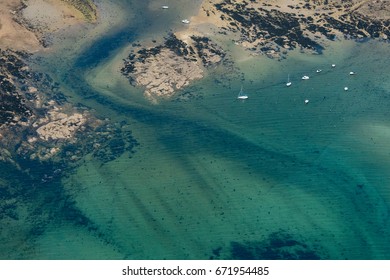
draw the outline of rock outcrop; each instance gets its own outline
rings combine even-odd
[[[191,36],[185,41],[172,34],[165,40],[164,44],[159,45],[148,48],[143,48],[136,45],[126,60],[124,66],[121,71],[130,81],[134,85],[145,87],[145,96],[153,102],[157,102],[158,98],[170,98],[176,91],[188,86],[191,81],[199,79],[203,77],[205,71],[208,67],[217,65],[223,61],[225,54],[223,50],[209,38],[202,36]]]

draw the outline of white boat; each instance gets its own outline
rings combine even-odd
[[[170,7],[166,5],[164,5],[160,8],[164,9],[168,9]]]
[[[310,103],[309,102],[309,99],[307,99],[303,102],[306,104]]]
[[[306,75],[302,77],[302,80],[308,80],[309,78],[309,76],[306,76]]]
[[[336,67],[336,64],[332,64],[331,67],[334,68]]]
[[[292,81],[291,83],[289,79],[289,74],[288,77],[288,79],[286,85],[288,87],[292,85]]]
[[[344,90],[347,91],[349,90],[348,87],[344,87]]]
[[[351,75],[355,75],[356,73],[352,71],[348,74]]]
[[[191,23],[190,22],[188,19],[184,19],[183,18],[182,23],[187,24]]]
[[[243,100],[248,99],[248,95],[246,95],[243,91],[243,87],[241,87],[241,89],[239,93],[237,98]]]
[[[322,71],[321,69],[317,69],[316,72],[317,73],[323,72]]]

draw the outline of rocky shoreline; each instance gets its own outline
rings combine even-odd
[[[138,143],[132,136],[129,126],[125,123],[116,123],[109,120],[97,118],[88,108],[70,103],[62,91],[60,84],[55,81],[47,74],[32,70],[29,65],[32,61],[32,53],[17,45],[13,48],[4,47],[0,43],[0,140],[0,162],[11,165],[22,171],[27,171],[25,167],[34,162],[38,164],[52,164],[62,168],[77,165],[80,159],[89,154],[103,163],[113,160],[127,152],[129,156],[133,154]],[[52,23],[56,26],[66,25],[70,23],[80,23],[80,19],[72,20],[76,15],[72,8],[78,10],[88,22],[96,21],[97,9],[92,0],[58,0],[46,2],[41,0],[22,1],[14,0],[10,0],[0,4],[10,9],[5,20],[13,19],[13,24],[3,28],[0,23],[0,36],[17,33],[15,26],[33,34],[41,44],[40,48],[46,47],[44,39],[45,32],[53,32],[50,28],[44,32],[46,24]],[[50,10],[42,10],[40,5],[45,5]],[[44,180],[53,175],[48,171]],[[52,17],[48,16],[49,12],[53,13]]]
[[[348,39],[380,38],[386,41],[390,36],[390,17],[379,18],[369,12],[374,8],[366,10],[363,5],[365,1],[291,1],[290,4],[280,1],[263,1],[259,4],[255,1],[242,1],[226,0],[224,1],[214,1],[204,12],[219,18],[223,22],[218,23],[222,31],[240,34],[238,43],[254,52],[265,54],[271,57],[285,57],[288,51],[296,48],[315,53],[321,53],[325,46],[327,40],[335,40],[341,36]]]
[[[86,108],[75,106],[68,102],[65,96],[61,91],[59,84],[52,80],[49,75],[32,71],[26,63],[29,58],[27,53],[8,51],[0,51],[0,97],[1,106],[0,115],[0,131],[1,145],[0,162],[11,164],[19,169],[24,170],[23,163],[36,161],[41,163],[45,162],[63,166],[72,166],[88,154],[104,163],[113,160],[126,152],[130,157],[139,143],[132,136],[129,126],[125,123],[114,123],[109,120],[102,120],[97,118]],[[53,175],[45,174],[46,178]]]
[[[344,1],[312,1],[306,0],[288,1],[268,0],[264,1],[244,0],[205,0],[201,6],[199,14],[191,18],[191,22],[186,30],[170,35],[165,44],[148,48],[137,46],[125,60],[122,72],[134,86],[144,87],[146,97],[156,103],[160,97],[171,98],[178,91],[188,85],[191,81],[199,79],[206,75],[208,66],[218,66],[227,54],[222,48],[213,42],[216,35],[221,36],[227,36],[254,55],[265,55],[270,58],[281,59],[286,58],[291,50],[298,49],[303,52],[313,54],[321,54],[329,42],[340,39],[365,40],[369,38],[389,41],[390,37],[390,1],[358,1],[354,0]],[[199,31],[203,25],[211,25],[207,37],[205,32]]]

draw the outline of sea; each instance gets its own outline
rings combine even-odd
[[[104,164],[89,155],[53,181],[37,185],[17,170],[1,170],[1,184],[15,184],[16,206],[11,209],[14,219],[0,218],[0,259],[126,259],[130,260],[201,259],[369,259],[390,259],[390,65],[389,44],[378,40],[355,41],[338,38],[333,42],[328,42],[322,54],[308,54],[296,50],[289,53],[286,59],[279,60],[251,54],[227,38],[219,40],[228,51],[235,68],[211,69],[206,76],[180,91],[171,99],[153,103],[145,98],[141,89],[130,85],[118,71],[132,44],[163,40],[169,33],[186,28],[181,19],[190,17],[199,7],[201,1],[188,0],[144,1],[109,0],[97,1],[101,18],[98,24],[67,29],[52,37],[53,48],[35,55],[35,67],[49,74],[61,87],[70,102],[87,107],[97,117],[115,122],[126,122],[139,145],[131,157],[126,154]],[[245,101],[236,99],[241,86],[249,98]],[[30,166],[30,173],[46,171],[40,166]],[[292,86],[285,87],[288,75]],[[301,80],[302,75],[308,75],[310,80]],[[162,10],[160,5],[169,5],[169,9]]]

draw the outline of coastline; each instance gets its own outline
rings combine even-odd
[[[20,28],[32,37],[27,37],[28,43],[24,45],[13,45],[13,49],[7,50],[7,42],[1,41],[4,45],[0,45],[0,58],[4,64],[0,68],[0,90],[2,94],[1,99],[4,104],[1,111],[0,130],[0,137],[8,140],[3,142],[1,148],[5,155],[1,157],[3,162],[8,162],[23,170],[16,158],[22,157],[22,161],[27,160],[60,164],[68,161],[69,165],[75,164],[86,154],[91,153],[105,161],[116,157],[106,144],[102,145],[99,141],[105,138],[104,132],[118,125],[108,120],[102,120],[93,115],[91,111],[81,105],[72,104],[67,98],[67,88],[62,84],[57,82],[59,78],[55,76],[55,72],[45,68],[45,63],[36,61],[40,56],[50,60],[50,55],[57,55],[60,50],[73,41],[60,38],[74,28],[80,29],[84,28],[89,32],[94,32],[97,37],[106,31],[111,22],[107,21],[98,28],[85,22],[85,18],[80,12],[58,0],[33,0],[25,2],[22,6],[18,0],[9,0],[1,4],[8,7],[17,9],[14,14],[10,9],[10,16],[2,20],[13,20],[13,26],[0,26],[0,37],[11,35],[19,36],[18,32]],[[91,44],[92,38],[87,37],[64,58],[69,59],[66,63],[71,63],[74,58],[70,53],[83,51],[82,45]],[[138,144],[129,136],[123,136],[128,138],[124,143],[123,152],[130,151]],[[60,39],[49,46],[37,39],[48,34]],[[100,135],[101,139],[96,139],[94,144],[85,149],[84,145],[90,135]],[[120,138],[122,133],[127,134],[122,129],[123,125],[120,125],[114,135]],[[62,67],[66,67],[65,60],[57,60],[49,67],[63,63]],[[77,144],[81,147],[67,151],[68,147]],[[23,20],[16,20],[13,16],[21,16]],[[74,36],[82,36],[79,32]],[[12,41],[17,39],[11,36]],[[51,28],[46,30],[46,25]]]
[[[309,55],[321,54],[332,41],[339,40],[363,40],[370,38],[386,41],[390,38],[390,32],[389,28],[390,18],[386,13],[381,13],[382,17],[373,17],[373,11],[379,6],[367,6],[367,1],[345,1],[341,3],[335,1],[317,2],[311,5],[310,1],[303,2],[295,1],[264,1],[260,3],[243,1],[219,0],[205,0],[201,5],[197,14],[191,17],[188,23],[179,30],[173,32],[173,36],[190,50],[196,43],[192,38],[199,37],[217,46],[220,55],[214,67],[223,64],[225,46],[218,46],[219,43],[225,44],[230,40],[248,52],[251,56],[264,55],[270,58],[280,60],[286,59],[291,51],[298,50]],[[173,80],[174,85],[182,76],[184,81],[178,83],[179,87],[171,86],[169,81],[163,79],[164,72],[162,67],[154,67],[163,61],[171,61],[168,56],[160,56],[158,49],[162,46],[156,45],[148,48],[146,44],[143,48],[144,55],[139,56],[136,50],[132,50],[125,63],[122,72],[134,86],[144,88],[145,96],[154,103],[158,103],[158,98],[170,98],[193,80],[200,79],[207,71],[206,64],[210,63],[210,58],[200,54],[200,58],[193,57],[194,65],[179,60],[184,54],[176,54],[176,62],[168,62],[173,68],[178,68],[183,64],[195,70],[191,73],[184,71],[182,75],[171,71],[169,75]],[[212,48],[208,52],[216,53]],[[158,86],[153,83],[158,80]]]

